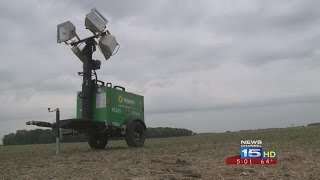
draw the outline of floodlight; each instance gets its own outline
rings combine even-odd
[[[114,51],[118,44],[115,38],[115,37],[110,34],[106,34],[102,36],[99,40],[99,45],[100,49],[106,60],[108,60]]]
[[[57,43],[59,43],[67,41],[71,39],[76,36],[76,29],[74,25],[69,21],[67,21],[58,25],[57,26]]]
[[[95,34],[96,33],[102,32],[106,27],[106,25],[108,22],[108,20],[95,8],[93,8],[86,16],[85,21],[85,25],[87,29],[88,29]]]

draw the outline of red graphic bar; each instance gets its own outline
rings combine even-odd
[[[226,164],[231,165],[263,165],[268,165],[277,164],[277,159],[275,158],[252,158],[242,159],[240,155],[236,156],[230,157],[226,159]]]

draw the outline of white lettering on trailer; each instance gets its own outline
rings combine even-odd
[[[131,115],[136,116],[140,116],[140,113],[138,112],[133,111],[132,110]]]
[[[126,109],[135,109],[133,107],[126,105],[119,104],[118,106]]]
[[[121,113],[121,109],[119,108],[113,108],[111,109],[113,113]]]
[[[135,103],[135,101],[130,99],[124,98],[123,101],[127,104],[134,105]]]
[[[118,97],[118,101],[120,104],[123,103],[130,105],[134,105],[135,103],[135,101],[134,100],[123,97],[121,95],[119,96]]]

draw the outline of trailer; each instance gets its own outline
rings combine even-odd
[[[71,130],[71,133],[67,133],[63,135],[75,135],[80,133],[84,133],[88,135],[88,144],[93,149],[102,149],[106,147],[109,138],[113,138],[124,137],[128,146],[133,147],[139,147],[144,146],[146,126],[144,120],[144,97],[139,95],[128,92],[126,92],[124,87],[118,86],[114,86],[110,83],[105,83],[99,80],[93,91],[94,95],[91,107],[92,107],[92,119],[82,119],[82,113],[83,109],[82,104],[83,99],[81,91],[77,93],[77,103],[76,118],[70,119],[59,120],[59,128],[69,130]],[[29,121],[26,125],[36,125],[42,127],[49,127],[53,129],[58,128],[57,123],[52,123],[37,121]]]
[[[128,146],[133,147],[140,147],[144,146],[146,126],[144,116],[144,97],[127,91],[121,86],[113,86],[112,83],[106,83],[98,79],[96,71],[100,69],[101,64],[101,60],[94,60],[92,57],[97,45],[107,61],[112,56],[118,52],[120,46],[113,35],[109,31],[105,29],[108,21],[101,14],[97,9],[93,8],[86,16],[85,21],[85,25],[94,35],[81,40],[76,33],[75,26],[69,21],[57,25],[57,43],[63,42],[67,45],[71,45],[71,49],[83,64],[83,71],[77,74],[83,77],[82,90],[77,93],[77,104],[76,117],[72,119],[66,119],[60,120],[60,112],[59,107],[52,111],[48,108],[50,112],[56,111],[56,122],[52,123],[39,121],[28,121],[26,125],[33,125],[51,128],[56,131],[57,137],[57,154],[59,154],[59,146],[60,129],[72,130],[68,135],[75,135],[81,133],[87,134],[89,146],[93,149],[102,149],[106,147],[107,143],[110,138],[125,137]],[[85,45],[82,49],[81,45],[84,43]],[[116,46],[118,50],[114,53]],[[75,36],[77,40],[72,40]]]

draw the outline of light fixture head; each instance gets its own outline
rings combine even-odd
[[[69,21],[67,21],[58,25],[57,26],[57,43],[59,43],[67,41],[71,39],[76,36],[76,29],[74,25]]]
[[[117,41],[114,36],[113,36],[110,34],[106,34],[102,36],[99,40],[99,45],[100,49],[106,60],[108,60],[112,55],[112,54],[117,46],[118,45]]]
[[[85,25],[87,29],[88,29],[95,34],[95,33],[99,33],[105,30],[106,26],[106,25],[108,22],[108,20],[95,8],[93,8],[86,16],[85,21]]]

